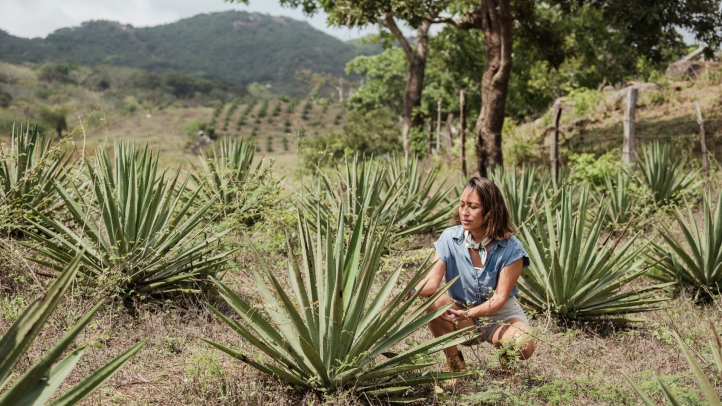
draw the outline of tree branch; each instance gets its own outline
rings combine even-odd
[[[431,20],[432,23],[444,23],[449,24],[459,29],[482,29],[482,22],[481,17],[482,13],[481,6],[477,6],[467,11],[463,19],[459,20],[455,20],[449,17],[437,17]]]
[[[390,30],[398,42],[399,42],[407,57],[410,61],[414,56],[413,49],[397,25],[395,21],[391,12],[387,12],[384,19],[379,19],[378,22],[380,25]]]

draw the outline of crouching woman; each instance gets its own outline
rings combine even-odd
[[[484,341],[507,350],[501,359],[502,370],[506,375],[512,372],[510,356],[516,352],[521,359],[528,359],[535,351],[535,342],[529,335],[529,322],[516,298],[518,291],[517,283],[523,268],[529,266],[529,259],[519,240],[513,237],[514,228],[500,191],[496,185],[487,179],[474,177],[465,186],[455,218],[456,225],[445,230],[435,244],[436,263],[424,280],[413,291],[420,290],[420,296],[428,297],[435,293],[443,280],[449,281],[460,275],[460,277],[429,311],[454,303],[449,310],[428,324],[432,334],[436,337],[470,326],[476,326],[473,339],[463,344],[468,346]],[[448,367],[451,372],[466,372],[466,365],[462,354],[456,346],[445,349]]]

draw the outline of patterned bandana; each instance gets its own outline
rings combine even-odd
[[[476,242],[468,229],[464,231],[466,247],[471,248],[477,251],[479,255],[481,260],[482,266],[486,263],[487,251],[485,247],[492,241],[490,237],[486,236],[482,239],[481,243]]]

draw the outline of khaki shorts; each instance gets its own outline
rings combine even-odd
[[[518,319],[529,325],[529,322],[523,310],[515,297],[512,297],[507,300],[502,308],[493,314],[488,316],[473,319],[474,323],[477,327],[476,331],[479,333],[479,340],[480,339],[492,344],[493,335],[495,331],[509,320],[514,319]],[[475,339],[466,344],[470,345],[477,343],[478,339]]]

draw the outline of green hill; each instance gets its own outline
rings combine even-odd
[[[59,29],[44,39],[29,39],[19,38],[0,31],[0,59],[11,63],[64,61],[87,65],[107,64],[140,68],[155,72],[175,70],[208,78],[222,78],[245,84],[256,82],[270,85],[278,92],[292,93],[298,85],[294,78],[295,70],[304,69],[342,75],[345,64],[355,56],[377,52],[375,47],[361,46],[356,43],[347,43],[313,28],[308,23],[287,18],[238,11],[202,14],[173,23],[154,27],[139,28],[108,21],[89,21],[78,27]]]

